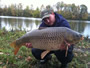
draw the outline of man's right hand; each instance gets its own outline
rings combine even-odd
[[[31,43],[27,43],[24,45],[28,48],[32,48],[32,44]]]

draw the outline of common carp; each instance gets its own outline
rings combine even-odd
[[[25,43],[31,43],[32,44],[32,48],[43,49],[41,50],[46,50],[41,56],[43,59],[45,55],[49,52],[53,50],[62,50],[61,47],[62,46],[66,46],[62,44],[68,44],[66,45],[71,44],[69,45],[74,44],[79,42],[79,41],[84,39],[82,35],[79,33],[73,30],[66,27],[44,27],[46,28],[42,28],[36,29],[27,33],[23,36],[19,38],[15,41],[11,43],[11,46],[15,48],[14,54],[16,55],[19,49],[22,45],[25,45]],[[68,50],[68,45],[67,48]]]

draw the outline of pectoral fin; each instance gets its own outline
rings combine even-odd
[[[51,51],[44,51],[41,55],[41,59],[42,59]]]

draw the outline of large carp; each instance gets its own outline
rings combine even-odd
[[[27,33],[23,36],[19,38],[15,41],[11,43],[11,46],[15,48],[14,54],[16,55],[20,47],[26,43],[31,43],[32,47],[32,48],[43,49],[41,50],[45,50],[47,51],[43,53],[41,57],[43,58],[49,51],[56,50],[62,50],[61,47],[62,46],[66,46],[62,44],[64,44],[64,43],[68,45],[69,44],[73,44],[77,43],[81,40],[83,40],[83,36],[79,33],[73,30],[66,27],[46,27],[44,28],[36,29]]]

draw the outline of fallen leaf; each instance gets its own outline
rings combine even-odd
[[[17,57],[20,59],[22,59],[22,56],[20,55]]]
[[[28,62],[32,60],[32,59],[29,55],[25,60]]]
[[[82,55],[79,56],[82,57]]]
[[[86,63],[89,64],[90,64],[90,62]]]
[[[4,63],[2,62],[0,62],[0,65]]]
[[[78,54],[76,53],[74,53],[77,58]]]
[[[0,55],[5,54],[2,52],[0,52]]]
[[[84,54],[85,58],[87,55],[88,54]]]
[[[2,67],[5,68],[6,68],[6,64],[5,66]]]

